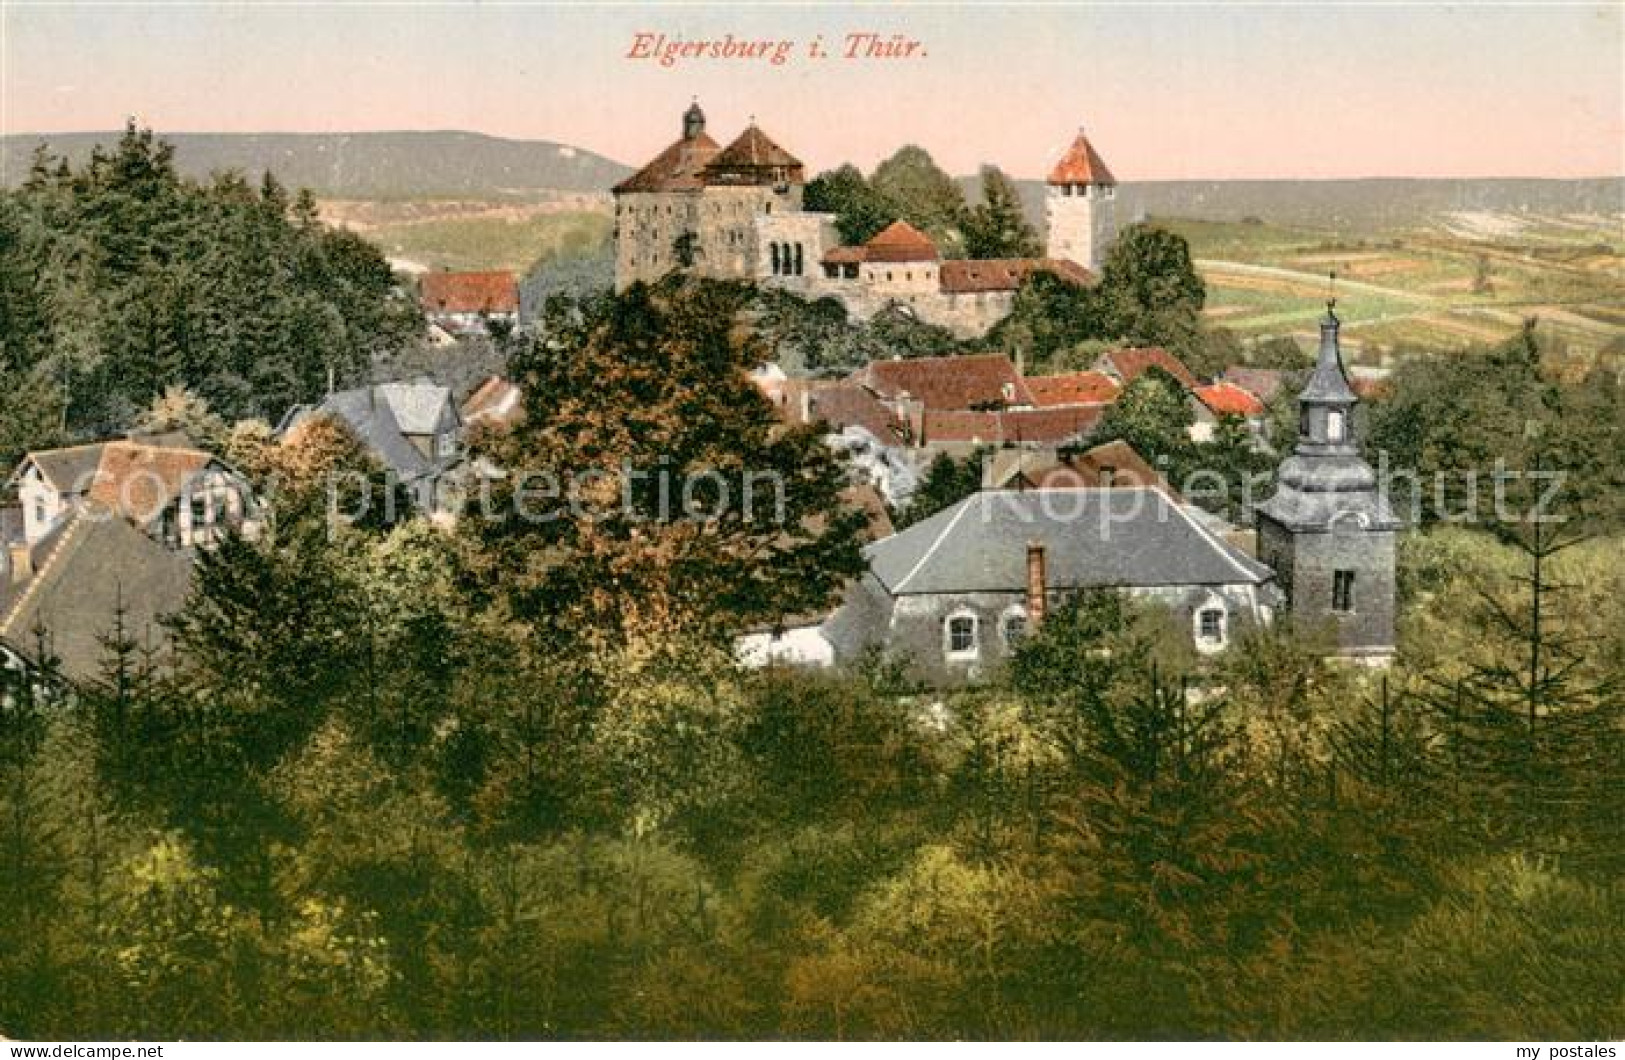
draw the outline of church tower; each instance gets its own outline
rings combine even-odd
[[[1386,661],[1395,651],[1395,537],[1399,524],[1355,436],[1353,413],[1358,401],[1343,368],[1338,340],[1339,324],[1333,301],[1321,323],[1321,339],[1315,368],[1299,399],[1299,433],[1294,453],[1278,468],[1276,493],[1257,510],[1259,559],[1276,571],[1294,621],[1307,628],[1332,628],[1340,656]]]
[[[1100,272],[1107,251],[1116,234],[1114,214],[1116,180],[1081,128],[1070,148],[1055,165],[1047,179],[1046,209],[1047,223],[1047,256],[1067,260],[1096,273]]]

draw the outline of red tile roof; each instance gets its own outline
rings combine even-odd
[[[930,237],[906,222],[899,219],[865,243],[865,260],[887,262],[930,261],[938,260],[940,256],[938,249]]]
[[[1257,396],[1241,387],[1229,382],[1220,382],[1207,386],[1196,388],[1193,394],[1215,415],[1257,416],[1264,412],[1264,404]]]
[[[673,143],[636,173],[619,183],[612,189],[614,193],[697,190],[705,186],[702,174],[705,167],[719,152],[719,145],[707,134],[700,132],[694,139],[683,138]]]
[[[1140,487],[1155,487],[1173,493],[1163,476],[1130,445],[1122,440],[1113,440],[1056,463],[1033,476],[1032,486],[1058,488],[1085,486]]]
[[[824,255],[822,261],[833,264],[846,263],[859,263],[866,260],[866,248],[861,246],[837,246],[827,251]]]
[[[996,259],[946,260],[941,265],[941,290],[950,293],[964,293],[1017,290],[1027,277],[1036,271],[1046,271],[1075,284],[1086,285],[1094,283],[1094,275],[1075,263],[1061,259],[1030,258],[1026,259]]]
[[[774,183],[785,181],[801,181],[803,177],[803,164],[774,142],[753,123],[731,144],[714,155],[705,167],[702,176],[707,184]]]
[[[1266,403],[1271,400],[1284,384],[1293,380],[1299,373],[1278,369],[1255,368],[1244,366],[1231,366],[1222,373],[1222,381],[1229,382],[1249,391]]]
[[[1113,185],[1117,182],[1081,129],[1073,143],[1049,174],[1048,183],[1052,185],[1077,184],[1098,184]]]
[[[424,274],[420,281],[420,297],[424,310],[429,313],[517,313],[519,298],[517,280],[511,272],[432,272]]]
[[[200,450],[115,441],[104,444],[94,481],[88,492],[88,497],[145,528],[180,494],[186,483],[215,460],[212,455]]]
[[[824,422],[836,430],[851,426],[863,427],[883,443],[895,444],[903,440],[901,431],[904,426],[886,406],[870,392],[858,386],[847,383],[814,389],[809,396],[806,422]],[[800,410],[795,410],[794,417],[800,419]]]
[[[927,445],[935,443],[967,443],[993,445],[1058,445],[1083,437],[1096,427],[1107,405],[1048,408],[983,412],[973,411],[929,410],[925,414],[923,443]]]
[[[1155,367],[1174,377],[1185,389],[1193,389],[1199,385],[1198,380],[1185,365],[1165,349],[1158,347],[1144,347],[1115,350],[1102,355],[1095,367],[1112,375],[1125,387],[1149,369]]]
[[[465,423],[489,422],[499,427],[508,426],[517,421],[522,412],[522,398],[517,387],[505,378],[493,375],[485,380],[462,404],[461,413]]]
[[[1032,397],[1012,362],[1003,354],[974,355],[875,361],[849,377],[881,397],[892,398],[904,392],[923,403],[925,409],[960,410],[1007,405],[1032,405]]]
[[[1041,407],[1052,407],[1069,405],[1110,403],[1117,397],[1121,389],[1111,377],[1102,372],[1090,370],[1057,375],[1038,377],[1027,377],[1025,381],[1035,403]]]

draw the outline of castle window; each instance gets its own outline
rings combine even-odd
[[[764,202],[764,214],[771,214],[772,210],[772,201]]]
[[[1346,430],[1345,413],[1339,410],[1328,411],[1327,428],[1328,439],[1332,442],[1342,442],[1345,438]]]
[[[959,611],[949,616],[944,622],[944,652],[949,659],[973,657],[978,653],[978,620],[974,613],[967,611]]]
[[[1332,599],[1332,611],[1340,613],[1352,613],[1354,609],[1354,596],[1355,572],[1350,570],[1338,570],[1334,572]]]

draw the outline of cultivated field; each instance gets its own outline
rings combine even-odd
[[[504,269],[523,275],[539,262],[590,256],[601,252],[608,244],[613,223],[609,196],[584,193],[540,194],[497,201],[471,200],[322,200],[321,213],[328,222],[352,229],[382,247],[398,270],[410,273],[441,269],[462,270]]]
[[[1544,344],[1580,372],[1601,358],[1614,365],[1625,361],[1625,225],[1620,216],[1452,211],[1425,225],[1361,235],[1273,224],[1172,219],[1158,220],[1187,238],[1209,289],[1209,318],[1247,338],[1289,335],[1310,343],[1328,291],[1328,273],[1336,270],[1338,303],[1350,355],[1361,363],[1381,364],[1406,351],[1451,353],[1505,339],[1533,316]],[[323,216],[377,241],[401,270],[501,268],[524,274],[540,262],[600,255],[608,248],[613,222],[609,197],[588,193],[536,193],[499,200],[327,200],[322,203]]]
[[[1263,224],[1175,220],[1162,222],[1187,237],[1209,288],[1209,317],[1246,336],[1292,335],[1310,342],[1328,290],[1328,273],[1336,270],[1338,304],[1350,350],[1360,362],[1381,363],[1401,351],[1453,352],[1511,336],[1528,316],[1537,319],[1540,337],[1579,371],[1602,358],[1615,365],[1625,357],[1625,233],[1620,217],[1452,212],[1427,225],[1359,237]]]

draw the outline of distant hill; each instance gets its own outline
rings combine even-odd
[[[1295,180],[1175,181],[1124,183],[1118,190],[1116,213],[1120,224],[1147,216],[1235,222],[1253,218],[1275,225],[1320,228],[1348,232],[1366,232],[1438,222],[1444,214],[1455,212],[1618,215],[1625,211],[1625,178],[1561,179],[1431,179],[1375,178],[1343,180]],[[1036,180],[1017,181],[1026,212],[1035,223],[1042,224],[1044,183]],[[975,202],[980,196],[979,177],[963,178],[967,196]]]
[[[494,198],[551,190],[578,192],[606,190],[632,171],[628,167],[583,149],[546,141],[512,140],[459,131],[324,134],[282,133],[266,134],[160,133],[161,138],[175,146],[177,163],[183,174],[202,178],[215,171],[240,170],[254,180],[269,169],[288,187],[306,187],[327,198],[393,199],[465,197]],[[35,146],[42,141],[77,164],[88,157],[95,143],[114,144],[122,133],[17,134],[0,137],[0,183],[11,186],[25,178]]]
[[[256,179],[269,168],[289,187],[308,187],[321,197],[388,200],[441,198],[500,199],[546,191],[603,192],[632,171],[625,165],[586,150],[547,141],[514,140],[461,131],[326,133],[257,134],[159,133],[174,146],[181,171],[200,178],[219,170],[237,169]],[[1182,181],[1127,183],[1119,187],[1117,214],[1121,222],[1144,215],[1226,221],[1256,218],[1270,224],[1362,232],[1436,222],[1442,214],[1459,211],[1555,215],[1573,213],[1614,215],[1625,211],[1625,177],[1582,180],[1500,179],[1381,179],[1354,180]],[[16,134],[0,138],[0,182],[13,185],[25,177],[34,146],[42,141],[77,163],[87,157],[94,143],[114,143],[120,133]],[[1017,181],[1030,216],[1042,222],[1043,183],[1035,180]],[[973,202],[979,195],[978,178],[961,180]]]

